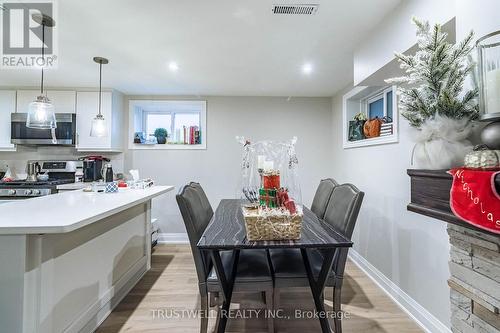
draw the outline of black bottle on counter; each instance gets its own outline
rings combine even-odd
[[[112,166],[109,162],[105,167],[104,177],[104,181],[107,182],[113,182],[113,171]]]

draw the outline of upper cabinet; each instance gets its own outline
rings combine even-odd
[[[50,99],[54,106],[56,113],[76,113],[76,91],[70,91],[47,90],[46,93],[48,98]],[[27,113],[29,110],[29,106],[40,94],[40,90],[17,90],[17,107],[16,111],[22,113]]]
[[[11,139],[11,113],[15,113],[16,103],[16,91],[12,90],[0,90],[0,151],[13,151],[16,149],[14,145],[10,143]]]
[[[98,114],[99,92],[76,92],[76,105],[77,115],[76,119],[77,125],[77,150],[82,151],[93,151],[97,152],[102,151],[110,152],[117,151],[121,151],[122,147],[122,123],[123,119],[122,114],[122,96],[118,93],[106,92],[102,92],[101,112],[106,121],[107,133],[107,137],[91,137],[90,134],[92,119]]]
[[[118,152],[122,150],[123,144],[123,115],[123,95],[115,91],[106,91],[102,93],[102,104],[101,111],[106,121],[108,135],[105,137],[91,137],[90,132],[92,119],[98,114],[99,93],[96,91],[81,91],[47,90],[46,93],[48,98],[52,101],[56,113],[76,113],[76,148],[78,151],[95,152]],[[0,150],[15,149],[15,146],[10,144],[10,112],[29,113],[29,106],[40,94],[40,90],[28,90],[8,91],[6,90],[0,91]]]

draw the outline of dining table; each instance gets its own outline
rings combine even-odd
[[[325,313],[323,294],[336,254],[340,251],[347,251],[353,244],[350,240],[335,230],[331,225],[320,219],[307,207],[303,206],[303,214],[301,236],[299,240],[250,241],[247,239],[244,219],[241,208],[244,201],[237,199],[222,199],[219,204],[211,220],[200,238],[197,247],[202,251],[207,251],[210,255],[221,288],[223,299],[216,332],[224,333],[228,317],[223,315],[228,312],[231,301],[240,251],[247,249],[278,249],[283,248],[300,249],[306,271],[316,310],[320,315]],[[319,273],[313,272],[308,254],[309,249],[320,249],[323,254],[323,262]],[[231,271],[226,273],[221,260],[220,251],[233,251]],[[318,315],[323,333],[328,333],[332,332],[327,316]]]

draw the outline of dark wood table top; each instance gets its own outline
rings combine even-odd
[[[304,206],[304,216],[303,216],[301,237],[299,240],[281,241],[247,241],[245,226],[243,215],[241,211],[241,200],[235,199],[225,199],[220,202],[210,222],[197,245],[201,249],[210,249],[229,250],[251,248],[325,248],[352,247],[352,242],[342,235],[337,232],[328,224],[320,219],[311,211]]]

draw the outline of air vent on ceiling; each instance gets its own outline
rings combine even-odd
[[[272,10],[273,14],[295,15],[312,15],[316,13],[318,9],[319,5],[315,4],[282,4],[278,5],[273,5]]]

